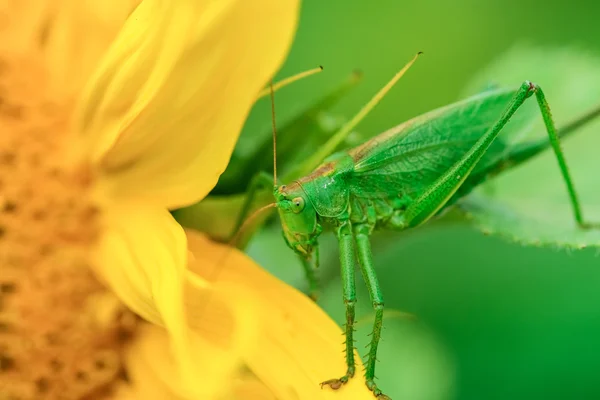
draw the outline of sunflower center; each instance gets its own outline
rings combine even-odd
[[[135,318],[114,299],[95,278],[90,269],[91,251],[99,234],[98,212],[89,195],[94,179],[86,165],[70,166],[63,163],[71,133],[69,122],[72,110],[69,104],[53,101],[45,88],[45,72],[41,63],[26,59],[0,55],[0,398],[17,400],[32,399],[93,399],[108,396],[112,385],[120,378],[122,346],[136,324]]]

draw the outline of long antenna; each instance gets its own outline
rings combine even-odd
[[[245,219],[243,223],[232,238],[229,241],[224,253],[216,265],[223,265],[225,262],[229,254],[234,250],[233,247],[236,247],[237,242],[242,234],[253,221],[262,213],[270,208],[275,208],[277,203],[271,203],[261,207],[252,213],[249,217]],[[218,275],[222,270],[218,268],[214,268],[209,274],[207,278],[208,281],[212,282],[216,281]]]
[[[276,91],[297,81],[320,72],[323,71],[323,66],[319,66],[319,67],[307,70],[284,79],[273,84],[273,91]],[[269,95],[270,91],[270,88],[265,88],[259,92],[258,97],[257,95],[257,100],[265,96]]]
[[[271,203],[261,207],[253,212],[250,216],[246,218],[237,231],[228,243],[229,247],[236,247],[238,243],[239,238],[245,231],[252,222],[262,213],[270,208],[274,208],[278,205],[275,203]]]
[[[277,186],[277,161],[276,130],[275,107],[274,97],[274,93],[273,82],[271,79],[270,86],[271,112],[272,116],[272,122],[273,144],[273,178],[274,186]]]
[[[324,144],[316,151],[312,155],[307,161],[295,168],[287,174],[285,178],[303,176],[318,165],[324,159],[331,154],[348,135],[366,116],[381,100],[394,85],[410,68],[423,52],[419,52],[400,70],[394,76],[351,120],[347,122]]]

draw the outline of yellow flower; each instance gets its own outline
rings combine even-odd
[[[319,388],[318,382],[343,374],[340,329],[305,296],[267,274],[241,253],[213,243],[198,232],[183,231],[167,210],[197,202],[208,194],[225,168],[242,126],[257,94],[284,60],[295,31],[299,2],[292,0],[242,0],[44,1],[25,1],[0,12],[0,19],[8,20],[0,34],[7,38],[0,49],[0,207],[0,301],[0,397],[27,399],[81,398],[182,399],[240,398],[259,399],[372,398],[360,379],[352,380],[342,393]],[[217,282],[207,280],[213,268],[224,269]]]

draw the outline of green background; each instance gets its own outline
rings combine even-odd
[[[377,370],[380,387],[395,400],[455,399],[466,400],[497,399],[600,399],[600,260],[596,249],[571,252],[545,248],[528,248],[485,236],[469,226],[436,225],[406,233],[378,233],[373,239],[375,261],[388,309],[413,314],[412,318],[391,310],[387,315]],[[298,33],[289,57],[278,77],[284,77],[321,64],[326,71],[277,93],[277,123],[281,123],[333,87],[357,67],[364,72],[364,80],[335,109],[351,116],[418,50],[426,53],[359,128],[372,135],[428,110],[456,100],[471,76],[499,55],[519,42],[537,45],[578,45],[600,53],[600,3],[589,1],[512,0],[508,1],[378,1],[304,0]],[[274,226],[261,232],[252,242],[248,252],[271,272],[304,289],[303,272],[280,236],[280,228]],[[330,233],[322,240],[323,262],[321,275],[326,287],[319,303],[340,323],[344,320],[338,272],[336,243]],[[370,303],[362,281],[358,281],[360,350],[362,354],[370,324]],[[257,104],[243,132],[246,137],[253,132],[269,132],[270,121],[267,101]],[[536,76],[522,76],[533,81]]]

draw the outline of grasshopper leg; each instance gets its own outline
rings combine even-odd
[[[273,180],[272,176],[263,171],[256,174],[252,179],[249,184],[247,192],[248,193],[245,199],[240,212],[237,219],[236,224],[233,231],[234,233],[238,231],[247,217],[250,213],[254,202],[258,195],[260,190],[267,188],[271,189],[273,185]]]
[[[345,375],[340,378],[327,380],[321,383],[321,387],[325,386],[329,386],[334,389],[338,389],[355,375],[354,343],[354,330],[355,314],[356,292],[355,286],[354,257],[355,253],[351,225],[349,221],[342,221],[336,230],[339,243],[340,254],[341,274],[343,289],[343,297],[346,309],[345,339],[345,347],[347,370]]]
[[[320,290],[320,286],[318,278],[316,274],[316,269],[309,260],[304,257],[299,255],[299,258],[303,266],[306,277],[309,284],[309,296],[312,300],[316,302],[318,298]]]
[[[365,369],[365,381],[367,386],[379,400],[391,400],[388,396],[384,395],[374,382],[375,376],[375,367],[378,345],[380,340],[383,321],[384,300],[373,264],[371,246],[369,240],[369,236],[372,229],[369,225],[361,224],[354,227],[355,238],[357,246],[359,263],[364,280],[366,282],[375,313],[375,318],[372,331],[366,368]]]
[[[531,84],[533,88],[544,122],[551,146],[553,149],[564,181],[568,192],[573,211],[575,221],[581,229],[600,228],[600,224],[596,223],[590,223],[584,220],[579,199],[570,175],[564,155],[560,145],[560,139],[553,121],[549,105],[541,88],[537,85]]]
[[[391,223],[400,228],[404,228],[417,226],[425,222],[437,212],[459,188],[492,143],[512,116],[527,99],[535,94],[544,121],[551,145],[554,151],[564,180],[566,185],[573,209],[574,219],[581,228],[590,228],[598,226],[586,222],[583,218],[579,201],[560,146],[559,138],[552,120],[549,107],[541,88],[526,80],[517,91],[507,109],[497,122],[459,160],[415,199],[407,208],[405,212],[395,218]]]

